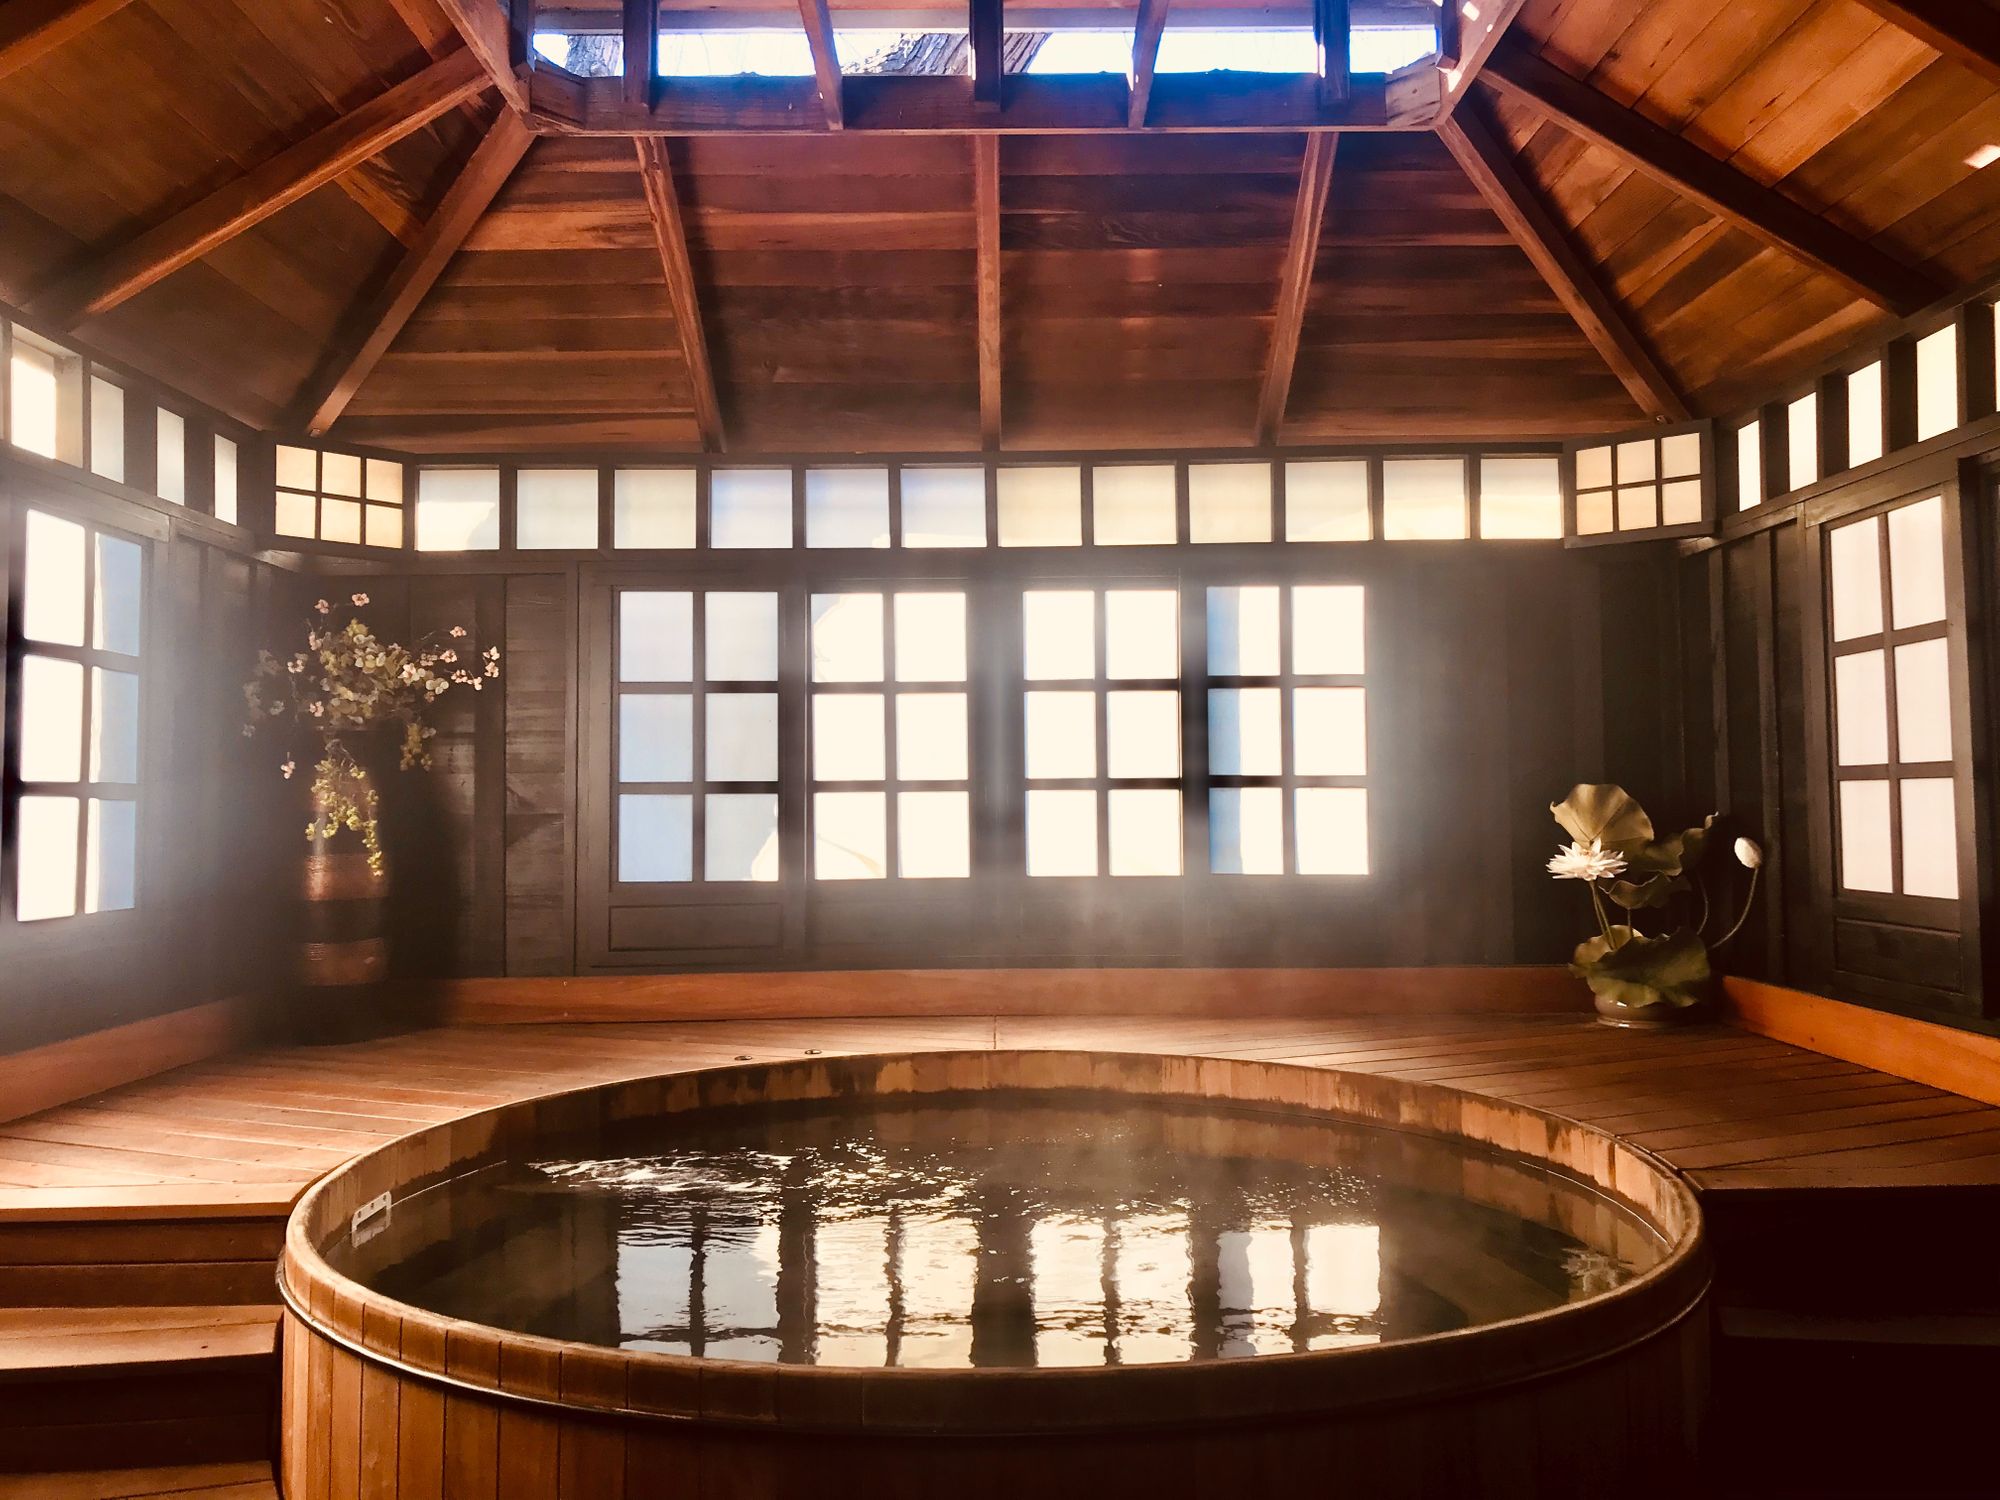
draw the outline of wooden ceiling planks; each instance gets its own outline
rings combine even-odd
[[[0,12],[0,79],[35,61],[122,8],[130,0],[17,0]]]

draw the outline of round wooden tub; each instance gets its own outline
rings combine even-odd
[[[1708,1260],[1691,1191],[1656,1159],[1601,1132],[1524,1107],[1424,1083],[1251,1061],[1059,1052],[983,1052],[816,1059],[640,1079],[538,1098],[423,1130],[359,1158],[313,1187],[293,1214],[279,1273],[284,1302],[282,1483],[290,1500],[441,1496],[448,1500],[863,1496],[878,1500],[1334,1493],[1350,1496],[1629,1496],[1677,1493],[1688,1483],[1706,1389]],[[1057,1369],[871,1369],[733,1362],[560,1342],[452,1320],[394,1301],[335,1272],[320,1252],[382,1195],[402,1196],[532,1144],[689,1110],[874,1096],[890,1099],[994,1090],[1106,1091],[1249,1106],[1244,1152],[1280,1150],[1286,1133],[1318,1119],[1454,1140],[1477,1151],[1432,1154],[1454,1162],[1449,1190],[1474,1201],[1503,1203],[1528,1159],[1593,1187],[1638,1215],[1670,1248],[1650,1270],[1611,1291],[1549,1311],[1397,1343],[1204,1362]]]

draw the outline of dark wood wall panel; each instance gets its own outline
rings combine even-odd
[[[565,575],[513,576],[506,581],[503,699],[505,708],[505,967],[508,974],[558,974],[570,971],[574,952],[574,690],[576,602],[573,579]]]

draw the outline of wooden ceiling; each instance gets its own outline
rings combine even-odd
[[[1008,80],[1008,102],[980,115],[971,79],[591,82],[600,111],[555,120],[544,105],[582,96],[561,70],[509,65],[505,16],[476,0],[12,0],[0,22],[0,296],[29,317],[257,426],[415,450],[722,449],[734,452],[1092,448],[1558,436],[1739,409],[1875,329],[2000,270],[2000,172],[1967,164],[2000,140],[2000,6],[1989,0],[1520,0],[1498,8],[1504,36],[1467,21],[1463,65],[1333,91],[1164,73],[1138,103],[1122,78]],[[1121,7],[1080,0],[1089,24],[1134,29],[1141,56],[1175,18],[1163,0]],[[861,21],[864,6],[801,0],[793,19],[813,34]],[[563,25],[613,24],[614,0],[564,10]],[[1351,0],[1354,19],[1382,19],[1417,0]],[[919,4],[898,9],[963,26],[966,8]],[[760,16],[770,0],[730,0],[716,9]],[[831,130],[821,87],[846,118]]]

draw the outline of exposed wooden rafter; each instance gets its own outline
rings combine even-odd
[[[1001,269],[999,137],[989,133],[972,137],[974,164],[974,201],[976,224],[976,270],[980,427],[982,448],[998,449],[1002,432],[1002,378]]]
[[[1808,210],[1779,191],[1758,182],[1519,46],[1497,49],[1483,75],[1487,83],[1579,135],[1619,155],[1636,168],[1742,230],[1842,283],[1861,297],[1907,316],[1941,296],[1944,289],[1921,274]]]
[[[1135,129],[1145,126],[1152,89],[1158,52],[1169,12],[1171,0],[1139,0],[1130,67],[1129,125]]]
[[[690,385],[696,423],[706,451],[721,451],[725,445],[723,426],[680,205],[665,142],[657,137],[639,137],[634,142],[641,179]]]
[[[518,110],[528,106],[528,85],[522,69],[516,67],[511,8],[504,10],[492,0],[438,0],[438,4],[458,32],[466,47],[483,66],[489,83],[498,89],[507,103]]]
[[[353,397],[405,326],[536,139],[517,114],[503,109],[381,291],[370,298],[334,340],[334,351],[308,386],[300,405],[305,431],[315,436],[324,434],[343,413]]]
[[[1439,122],[1449,118],[1487,67],[1527,0],[1491,0],[1474,7],[1480,13],[1474,18],[1466,18],[1461,12],[1452,16],[1453,50],[1457,55],[1455,62],[1441,62],[1445,85],[1442,103],[1437,116]],[[1447,8],[1457,8],[1462,0],[1447,0]]]
[[[1869,10],[1993,84],[2000,85],[2000,14],[1973,0],[1859,0]]]
[[[972,53],[973,101],[976,108],[997,109],[1003,105],[1005,88],[1003,0],[969,0],[969,34]]]
[[[124,7],[130,0],[11,0],[0,12],[0,78],[40,58]]]
[[[1307,137],[1287,250],[1282,269],[1271,340],[1258,406],[1258,442],[1267,446],[1276,442],[1287,406],[1335,162],[1339,136],[1323,133]]]
[[[1438,66],[1445,69],[1458,69],[1463,59],[1463,0],[1442,0],[1438,7],[1437,29],[1438,35]]]
[[[658,0],[623,0],[622,8],[621,89],[625,103],[643,108],[650,106],[653,94],[658,52]]]
[[[1683,396],[1515,163],[1474,102],[1442,124],[1439,133],[1445,145],[1596,350],[1647,416],[1678,422],[1692,415]]]
[[[800,15],[812,58],[821,106],[829,129],[840,130],[843,124],[842,99],[842,74],[828,0],[798,0]]]
[[[168,219],[83,267],[34,304],[36,313],[63,326],[101,315],[399,141],[490,85],[480,61],[463,48],[434,63]]]
[[[1328,105],[1338,105],[1346,100],[1350,92],[1352,31],[1349,0],[1314,0],[1313,10],[1315,35],[1319,57],[1319,81],[1321,100]]]

